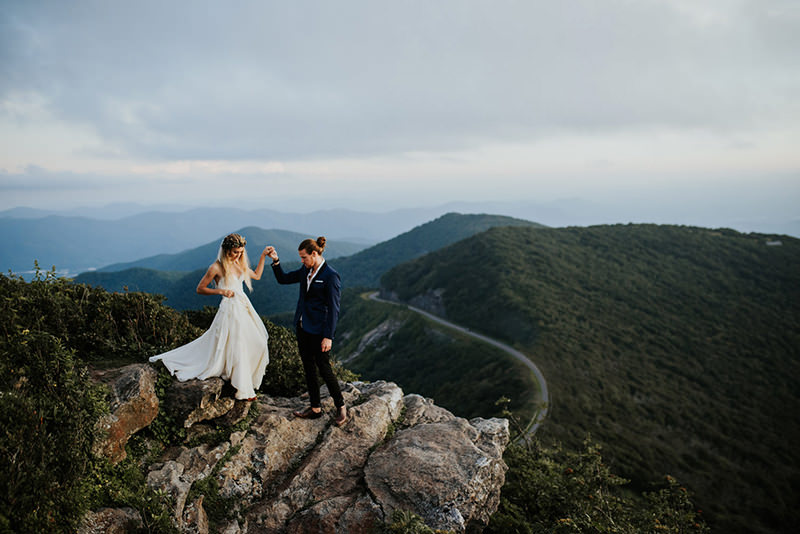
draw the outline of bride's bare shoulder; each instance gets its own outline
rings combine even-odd
[[[221,275],[223,272],[222,266],[219,261],[215,261],[215,262],[211,264],[208,268],[207,272],[208,274]]]

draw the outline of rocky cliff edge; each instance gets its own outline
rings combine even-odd
[[[126,440],[151,422],[161,409],[182,421],[189,435],[199,434],[212,425],[233,425],[243,420],[254,406],[256,415],[246,429],[233,432],[217,445],[182,446],[169,449],[154,463],[146,467],[148,485],[172,497],[174,523],[181,532],[209,533],[209,522],[200,488],[214,487],[214,499],[226,503],[225,519],[213,529],[225,533],[367,533],[391,519],[393,511],[410,511],[420,516],[431,528],[460,532],[481,532],[497,506],[507,467],[501,458],[510,437],[506,419],[462,419],[419,395],[405,394],[394,382],[347,383],[342,386],[350,418],[341,428],[332,424],[333,402],[323,394],[324,417],[312,421],[295,418],[291,413],[306,406],[308,399],[261,396],[253,403],[233,400],[221,378],[172,384],[161,407],[154,391],[156,371],[145,363],[96,374],[96,378],[109,384],[112,413],[98,423],[107,438],[94,449],[114,462],[124,459]],[[80,533],[136,531],[142,524],[136,510],[107,508],[88,513]]]

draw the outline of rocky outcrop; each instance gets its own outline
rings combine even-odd
[[[475,419],[467,422],[419,395],[405,395],[397,385],[387,382],[343,384],[343,393],[349,409],[349,420],[340,428],[332,424],[333,405],[329,396],[323,394],[324,417],[310,421],[293,417],[292,412],[305,406],[308,399],[262,396],[252,405],[257,411],[246,429],[231,433],[228,438],[215,445],[184,446],[167,450],[158,462],[150,466],[147,481],[152,488],[171,497],[173,521],[182,532],[206,533],[213,522],[213,531],[236,533],[368,533],[390,518],[395,510],[415,512],[432,528],[463,532],[480,532],[497,507],[506,469],[502,457],[509,435],[506,419]],[[223,406],[214,384],[182,383],[167,404],[194,429],[205,424],[194,422],[201,404],[208,408]],[[205,417],[216,415],[212,424],[228,424],[236,418],[213,409]],[[232,403],[230,410],[247,403]]]
[[[396,433],[394,437],[371,455],[365,469],[365,480],[372,496],[381,506],[384,515],[388,516],[395,510],[415,510],[431,527],[458,532],[481,531],[499,504],[499,492],[494,490],[503,485],[506,467],[499,459],[508,440],[507,420],[493,419],[489,420],[477,419],[470,422],[456,417],[415,395],[408,400],[415,410],[422,408],[413,425]]]
[[[412,297],[406,302],[414,307],[424,310],[430,313],[443,318],[447,318],[447,311],[444,302],[444,298],[445,288],[434,288],[427,290],[423,293]],[[400,297],[397,292],[381,288],[379,295],[383,299],[393,301],[400,303],[405,302]]]
[[[183,425],[186,429],[198,422],[214,419],[228,413],[235,406],[235,400],[230,389],[228,396],[223,395],[223,390],[227,384],[220,378],[214,377],[204,380],[191,380],[184,382],[174,382],[167,392],[165,402],[165,407],[172,416],[183,421]]]
[[[374,346],[377,351],[383,350],[396,332],[403,326],[403,322],[397,319],[390,317],[368,332],[363,336],[357,348],[348,357],[341,360],[341,364],[345,364],[356,359],[370,346]]]
[[[150,366],[145,364],[134,364],[122,368],[95,372],[93,378],[109,386],[110,391],[107,398],[111,411],[97,422],[97,427],[102,438],[96,442],[94,449],[95,454],[105,456],[114,464],[126,458],[125,444],[133,434],[149,425],[158,414],[159,402],[155,392],[156,371]]]

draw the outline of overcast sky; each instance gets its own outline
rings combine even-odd
[[[49,208],[124,202],[257,206],[293,211],[339,206],[374,211],[458,201],[526,201],[544,204],[566,198],[617,206],[620,222],[659,213],[660,222],[692,223],[699,213],[800,219],[800,3],[795,0],[553,0],[254,1],[250,2],[154,1],[0,1],[0,209],[22,206]]]

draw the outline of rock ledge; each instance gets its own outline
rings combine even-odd
[[[461,532],[481,532],[497,507],[507,468],[501,458],[510,437],[506,419],[462,419],[418,395],[406,395],[392,382],[343,384],[350,419],[340,428],[332,424],[334,406],[329,396],[323,395],[324,417],[312,421],[295,418],[292,412],[305,406],[307,399],[260,396],[256,402],[257,414],[247,430],[232,433],[228,440],[215,446],[181,447],[166,452],[160,462],[149,466],[148,484],[173,498],[173,522],[183,532],[209,533],[209,519],[203,505],[210,497],[191,490],[193,485],[213,475],[216,496],[229,505],[224,518],[216,518],[219,533],[370,533],[397,510],[415,512],[432,528]],[[176,391],[168,395],[170,413],[179,414],[187,427],[200,426],[196,422],[214,417],[218,421],[242,419],[251,405],[228,400],[217,383],[191,381],[176,385]],[[116,532],[127,532],[127,526],[141,524],[134,511],[106,509],[88,514],[81,533],[95,532],[99,522]],[[152,406],[140,398],[142,387],[131,388],[139,405]],[[119,457],[119,436],[111,450]],[[109,526],[118,517],[120,524]]]

